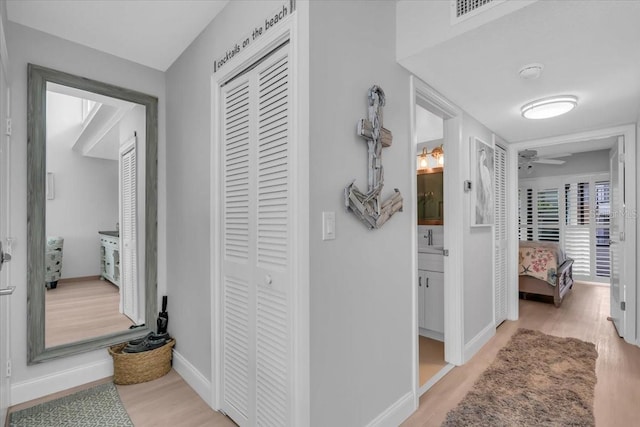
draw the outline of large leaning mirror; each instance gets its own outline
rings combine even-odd
[[[28,268],[28,360],[30,364],[104,347],[145,335],[155,323],[154,318],[157,308],[157,97],[50,69],[28,64],[28,216],[27,220]]]

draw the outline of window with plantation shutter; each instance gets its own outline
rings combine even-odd
[[[557,188],[538,190],[536,193],[535,215],[536,233],[536,240],[541,241],[551,241],[558,242],[560,239],[560,226],[559,203],[559,192]]]
[[[611,266],[609,242],[610,234],[610,184],[606,174],[597,174],[593,176],[578,176],[559,178],[544,178],[536,180],[524,180],[519,189],[519,239],[524,240],[558,241],[568,257],[573,259],[573,274],[575,279],[602,282],[608,282],[611,272]]]
[[[518,210],[519,232],[519,240],[532,241],[533,239],[533,190],[530,188],[520,188],[518,191]]]
[[[595,233],[595,270],[596,276],[600,277],[609,278],[611,273],[610,258],[610,213],[611,215],[610,185],[609,181],[597,181],[595,184],[595,190],[593,198],[594,209],[593,213]]]
[[[589,182],[565,183],[564,195],[565,193],[565,215],[564,248],[567,256],[574,260],[573,269],[573,274],[577,276],[589,276],[591,271],[591,251],[589,203]]]

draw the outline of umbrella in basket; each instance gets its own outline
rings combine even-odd
[[[162,300],[162,311],[159,313],[157,321],[157,333],[162,334],[166,333],[168,328],[168,322],[169,318],[167,310],[167,296],[165,295]]]

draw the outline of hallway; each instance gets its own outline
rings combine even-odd
[[[520,300],[520,318],[517,322],[507,321],[499,327],[495,336],[466,364],[453,370],[420,398],[420,408],[402,425],[406,427],[417,427],[438,426],[443,422],[448,411],[454,408],[469,390],[478,377],[493,360],[500,348],[504,346],[517,328],[535,329],[551,335],[573,337],[595,343],[599,355],[596,363],[597,383],[595,391],[594,412],[597,426],[635,425],[639,412],[637,404],[640,399],[640,348],[632,346],[617,336],[612,324],[606,320],[609,313],[609,287],[576,282],[573,289],[568,294],[560,308],[556,309],[553,304],[529,300]]]

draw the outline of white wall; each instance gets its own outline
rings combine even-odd
[[[361,426],[369,423],[412,391],[412,325],[417,321],[412,316],[411,234],[417,230],[410,213],[415,209],[408,170],[415,161],[410,136],[409,73],[395,63],[395,2],[376,2],[373,8],[365,1],[310,2],[310,185],[311,371],[311,417],[313,426]],[[367,91],[375,83],[385,90],[384,125],[393,132],[393,145],[382,150],[385,184],[383,198],[387,198],[396,187],[404,194],[404,211],[396,214],[380,230],[369,230],[352,214],[344,211],[343,189],[354,179],[361,190],[367,188],[367,143],[355,134],[357,121],[367,116]],[[334,211],[336,215],[336,240],[322,241],[321,211]]]
[[[463,286],[464,314],[464,339],[465,345],[469,345],[479,334],[493,323],[493,227],[470,227],[471,219],[471,193],[465,193],[464,206],[464,228],[463,232],[464,246]],[[492,132],[472,117],[465,113],[462,122],[462,143],[470,144],[470,137],[477,137],[486,142],[491,144]],[[463,151],[463,156],[460,160],[463,165],[470,165],[470,145],[467,149]],[[464,179],[472,180],[472,186],[474,178],[469,171]],[[445,162],[453,160],[445,157]],[[469,167],[462,170],[470,171]]]
[[[13,354],[12,397],[14,405],[19,398],[33,398],[108,375],[111,361],[105,349],[30,366],[26,366],[26,286],[26,249],[27,163],[26,159],[27,63],[32,63],[76,74],[154,95],[159,98],[159,167],[158,270],[158,294],[163,295],[165,288],[165,247],[164,224],[165,186],[164,163],[165,89],[164,74],[160,72],[9,22],[6,29],[11,67],[11,94],[13,126],[11,158],[12,165],[11,184],[11,232],[16,241],[13,252],[12,267],[12,282],[17,288],[12,300],[11,320],[12,324],[11,346]],[[86,367],[84,376],[76,373]]]
[[[636,342],[640,347],[640,315],[637,314],[640,313],[640,289],[637,289],[636,294]],[[630,214],[635,215],[636,223],[636,251],[640,250],[640,216],[637,211]],[[640,116],[639,114],[636,130],[636,140],[631,143],[637,144],[640,137]],[[640,185],[636,184],[636,203],[640,203]],[[640,165],[640,150],[636,148],[636,169]],[[636,281],[640,276],[640,270],[639,263],[636,263]],[[638,168],[635,173],[638,174]]]
[[[46,200],[46,235],[51,236],[59,236],[64,238],[62,269],[62,279],[100,275],[100,252],[98,230],[114,230],[118,219],[118,162],[110,160],[86,157],[72,149],[78,130],[82,123],[82,99],[53,92],[47,92],[47,172],[54,175],[55,198],[51,200]]]
[[[573,154],[572,156],[559,158],[557,159],[566,161],[561,165],[551,165],[535,163],[534,162],[532,172],[528,174],[525,168],[518,170],[519,179],[523,179],[552,176],[573,175],[578,175],[590,173],[609,172],[610,168],[609,159],[609,150],[598,150],[594,151]]]
[[[211,370],[211,291],[210,210],[211,150],[212,115],[211,106],[211,83],[214,59],[224,55],[227,49],[252,31],[254,25],[260,25],[266,16],[282,7],[283,1],[271,1],[251,2],[235,1],[229,3],[225,8],[185,51],[167,71],[167,221],[168,257],[170,261],[167,271],[169,310],[180,315],[171,317],[170,330],[177,338],[176,350],[209,382],[213,381]]]

